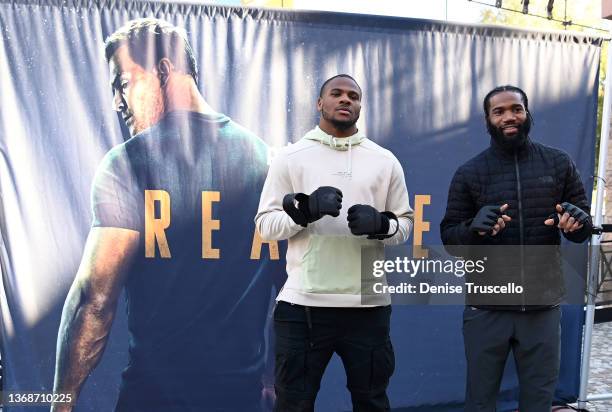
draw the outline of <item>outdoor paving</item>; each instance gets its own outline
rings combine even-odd
[[[593,339],[590,367],[588,394],[590,395],[607,393],[612,394],[612,322],[594,324]],[[589,412],[612,412],[612,400],[594,401],[588,404],[587,408]]]

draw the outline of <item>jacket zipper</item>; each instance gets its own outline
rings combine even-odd
[[[518,157],[517,151],[514,154],[515,166],[515,170],[517,185],[518,208],[519,226],[520,257],[520,262],[521,266],[520,270],[521,274],[521,286],[525,287],[524,286],[525,281],[524,268],[524,248],[523,250],[524,236],[523,216],[522,207],[522,200],[521,185],[519,168]],[[525,312],[525,295],[521,294],[522,302],[521,311]]]

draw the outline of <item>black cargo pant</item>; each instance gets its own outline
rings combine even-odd
[[[560,353],[560,321],[561,311],[559,307],[546,310],[528,312],[483,310],[467,306],[464,312],[463,323],[463,332],[467,365],[466,412],[494,412],[496,408],[496,400],[509,351],[513,351],[519,383],[519,411],[524,412],[550,412],[559,373]]]
[[[394,370],[394,356],[389,334],[391,307],[357,308],[336,308],[306,307],[278,301],[274,315],[275,336],[276,342],[275,389],[277,397],[275,408],[275,412],[293,412],[314,411],[315,400],[325,368],[334,352],[341,357],[347,376],[347,386],[350,392],[354,411],[365,412],[389,411],[390,407],[386,392],[389,380]]]

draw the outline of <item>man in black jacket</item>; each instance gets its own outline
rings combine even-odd
[[[559,246],[562,234],[572,242],[583,242],[590,236],[592,227],[588,204],[580,177],[574,163],[565,152],[531,141],[528,135],[532,120],[528,107],[528,98],[522,90],[513,86],[500,86],[488,93],[483,102],[488,132],[491,136],[490,147],[460,167],[455,174],[450,187],[446,212],[440,226],[442,240],[452,254],[473,258],[487,258],[485,272],[467,279],[466,284],[494,287],[513,285],[522,287],[522,293],[486,294],[467,289],[463,328],[467,368],[466,411],[495,412],[496,399],[508,354],[511,349],[515,357],[520,388],[519,407],[521,412],[550,412],[559,371],[560,339],[560,303],[565,298]]]

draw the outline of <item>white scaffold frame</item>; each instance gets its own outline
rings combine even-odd
[[[586,409],[587,401],[598,401],[612,399],[612,393],[588,395],[588,384],[595,310],[595,301],[598,287],[597,283],[600,267],[598,259],[600,243],[600,235],[592,235],[587,283],[587,296],[581,365],[579,394],[577,404],[578,409]],[[612,83],[612,52],[611,48],[612,42],[608,42],[608,48],[607,63],[602,116],[601,133],[598,162],[596,199],[594,215],[594,226],[601,226],[603,218],[603,207],[608,147],[608,142],[610,138],[610,123]],[[612,29],[609,34],[612,36]]]

